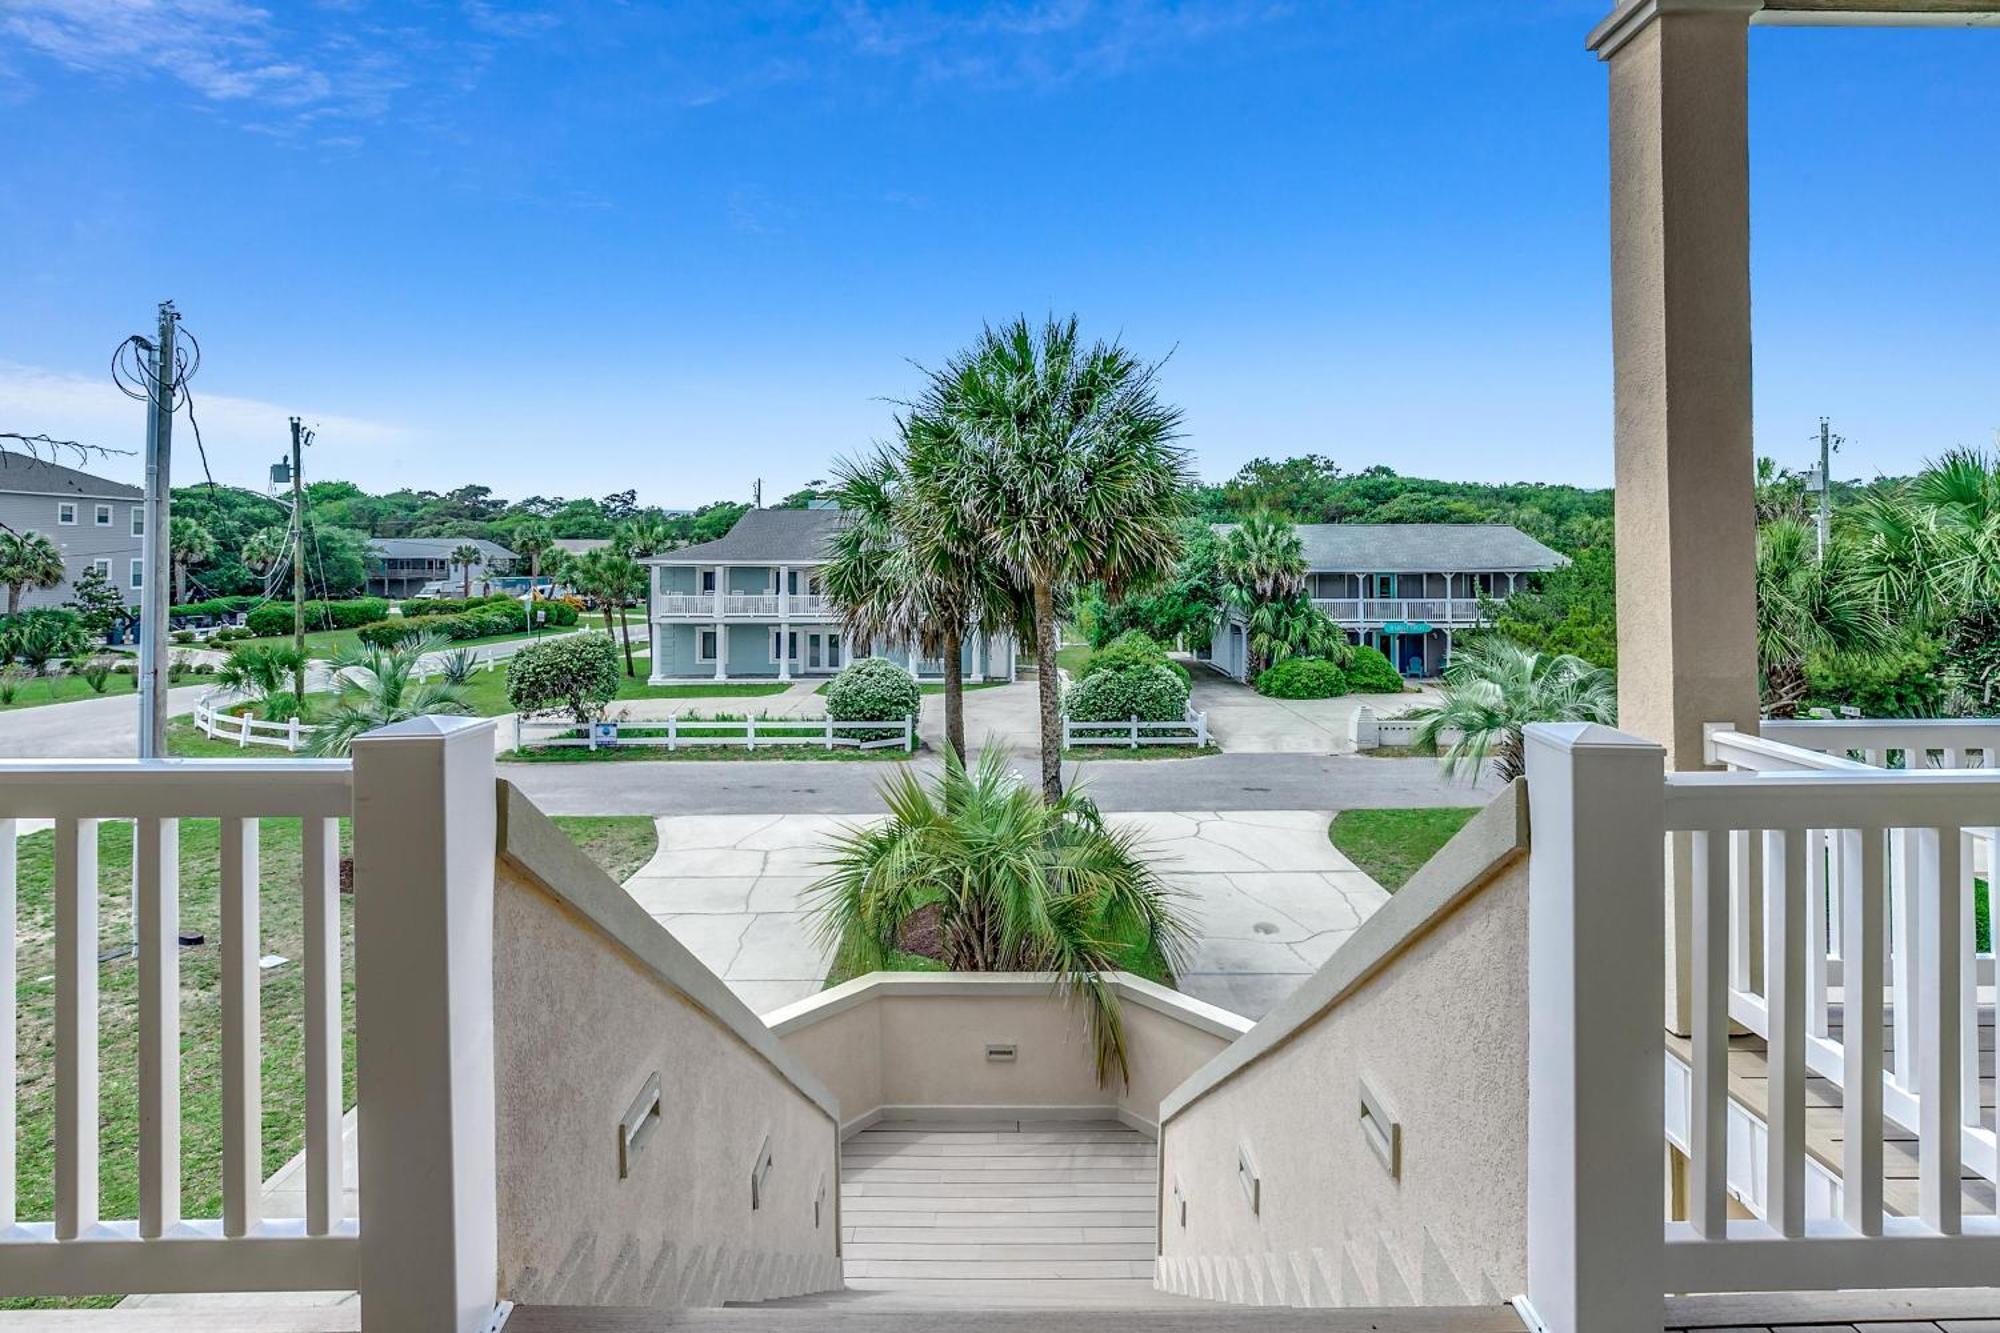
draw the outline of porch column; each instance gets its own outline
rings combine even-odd
[[[714,676],[717,681],[727,679],[728,639],[726,622],[719,620],[715,623],[716,641],[716,658]]]
[[[719,622],[725,614],[725,602],[728,565],[718,564],[715,568],[715,581],[713,613]]]
[[[779,565],[778,570],[778,612],[779,620],[778,649],[778,677],[782,682],[791,680],[789,650],[791,641],[790,626],[789,566]]]
[[[1590,46],[1609,66],[1619,697],[1621,729],[1664,745],[1671,769],[1702,767],[1704,722],[1726,722],[1752,732],[1758,721],[1754,584],[1755,562],[1748,197],[1747,28],[1759,0],[1657,0],[1644,6],[1624,6],[1590,35]],[[1679,837],[1671,851],[1666,1022],[1673,1031],[1688,1032],[1689,848]]]

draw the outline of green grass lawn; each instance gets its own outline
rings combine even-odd
[[[1072,678],[1080,677],[1084,668],[1094,655],[1094,650],[1088,644],[1073,643],[1057,650],[1056,657],[1057,664],[1060,669],[1069,673]]]
[[[782,693],[789,688],[788,683],[776,681],[735,682],[700,682],[657,685],[648,684],[649,658],[635,655],[636,677],[625,677],[621,672],[616,699],[621,700],[763,697]],[[492,671],[476,671],[465,689],[466,700],[480,716],[494,716],[513,711],[506,698],[507,669],[503,666]]]
[[[561,828],[615,880],[622,883],[653,858],[658,846],[657,826],[650,816],[553,816],[553,822]]]
[[[17,692],[11,701],[0,702],[0,711],[28,708],[98,696],[85,679],[72,673],[34,678],[22,675]],[[115,673],[106,678],[103,694],[107,696],[130,696],[137,692],[137,675]]]
[[[358,630],[344,629],[309,631],[305,637],[309,656],[323,659],[359,646]],[[444,650],[459,648],[473,648],[535,637],[526,630],[466,640],[453,641],[444,645]],[[290,646],[294,640],[290,634],[237,640],[231,643],[208,645],[221,651],[247,646]],[[421,625],[423,617],[410,619],[412,625]],[[544,631],[544,633],[568,632],[567,627],[560,631]]]
[[[1443,807],[1408,809],[1364,809],[1343,811],[1329,825],[1329,837],[1334,846],[1390,893],[1398,889],[1478,812],[1479,807]]]

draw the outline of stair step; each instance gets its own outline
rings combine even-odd
[[[1196,1333],[1200,1330],[1256,1329],[1261,1333],[1522,1333],[1523,1325],[1510,1307],[1410,1307],[1391,1309],[1308,1310],[1240,1307],[1197,1302],[1139,1308],[977,1309],[952,1298],[955,1288],[939,1291],[935,1307],[894,1308],[873,1299],[875,1292],[829,1296],[821,1306],[761,1306],[671,1311],[573,1307],[516,1307],[504,1333],[763,1333],[927,1333],[940,1327],[940,1312],[948,1310],[951,1333]]]

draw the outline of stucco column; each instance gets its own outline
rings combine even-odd
[[[1592,34],[1590,45],[1609,66],[1618,636],[1620,728],[1665,745],[1671,769],[1703,766],[1702,724],[1717,720],[1754,731],[1758,718],[1754,583],[1755,544],[1749,262],[1747,30],[1758,0],[1656,0],[1623,7]],[[1688,1031],[1689,850],[1677,837],[1669,866],[1667,1024]]]

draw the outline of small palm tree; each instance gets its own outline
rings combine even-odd
[[[308,658],[294,646],[287,644],[250,646],[236,649],[217,670],[216,677],[218,684],[255,702],[260,716],[267,720],[282,720],[294,710],[303,715],[304,697],[301,689]]]
[[[567,560],[565,577],[578,592],[597,601],[604,620],[606,633],[621,633],[627,677],[637,677],[624,610],[628,602],[646,594],[646,568],[609,546],[586,552]],[[618,612],[614,626],[614,606]]]
[[[48,589],[60,586],[67,574],[61,552],[49,538],[39,533],[0,531],[0,581],[8,590],[7,611],[9,615],[19,612],[21,597],[25,589]]]
[[[443,639],[428,635],[387,646],[364,644],[342,651],[331,660],[337,695],[314,733],[309,752],[323,757],[345,757],[353,739],[371,730],[415,717],[439,714],[465,715],[473,711],[463,700],[460,688],[441,678],[418,680],[415,673],[425,655],[442,647]]]
[[[1289,598],[1250,604],[1245,618],[1252,679],[1270,666],[1293,657],[1320,657],[1345,666],[1353,653],[1345,632],[1330,618],[1316,608],[1301,594]]]
[[[1758,616],[1757,646],[1767,714],[1780,718],[1794,716],[1807,691],[1806,661],[1818,651],[1876,651],[1888,645],[1890,624],[1853,548],[1837,540],[1821,556],[1816,549],[1816,534],[1803,523],[1782,519],[1767,523],[1758,533],[1756,584]]]
[[[173,517],[169,529],[169,552],[172,563],[175,602],[185,602],[191,567],[213,560],[219,550],[217,540],[208,529],[194,519],[183,517]]]
[[[1419,746],[1436,746],[1443,731],[1457,731],[1463,734],[1442,756],[1445,774],[1453,777],[1463,770],[1473,779],[1490,756],[1496,776],[1509,783],[1524,773],[1523,727],[1529,723],[1586,721],[1610,725],[1616,720],[1615,680],[1611,672],[1569,654],[1547,655],[1496,635],[1482,635],[1459,648],[1444,669],[1442,702],[1410,710],[1408,716],[1424,719],[1413,740]]]
[[[480,547],[467,541],[452,549],[450,560],[461,567],[462,575],[462,598],[470,598],[471,594],[470,590],[473,567],[483,563],[484,555]]]
[[[1129,1079],[1122,1020],[1105,974],[1118,968],[1111,941],[1136,939],[1155,949],[1171,970],[1179,968],[1193,939],[1174,892],[1148,865],[1134,836],[1108,828],[1093,803],[1076,790],[1048,802],[1014,775],[1005,750],[990,748],[970,770],[951,753],[929,787],[907,770],[884,786],[887,820],[846,829],[831,845],[827,874],[808,891],[822,942],[835,948],[838,968],[853,974],[879,969],[896,953],[904,924],[921,912],[936,912],[944,965],[955,971],[1042,971],[1056,973],[1058,993],[1087,1001],[1100,1082]]]

